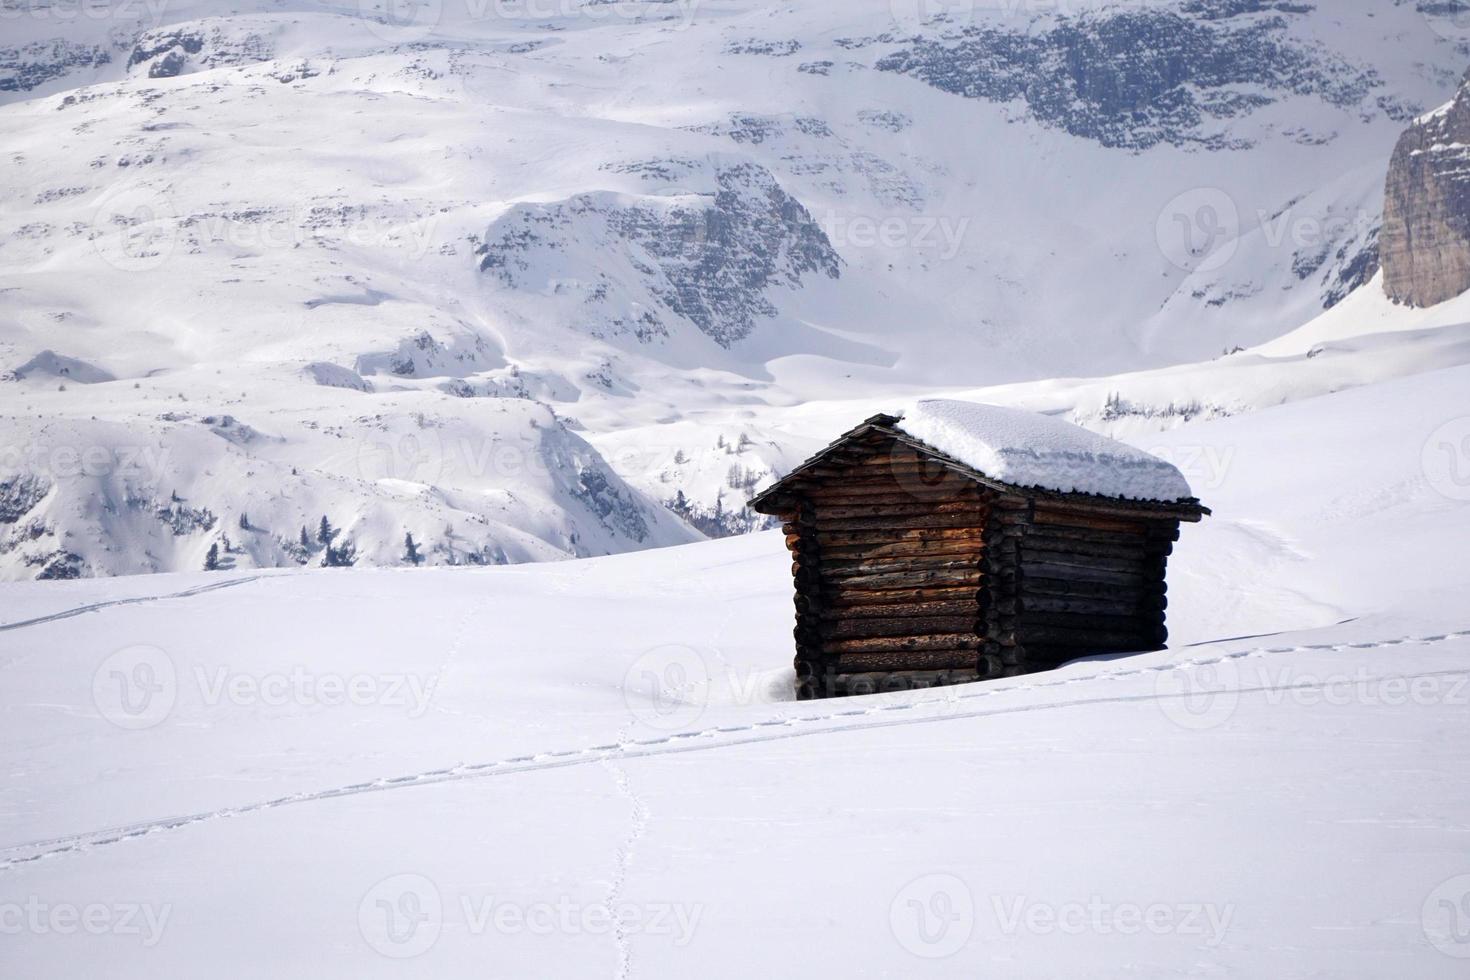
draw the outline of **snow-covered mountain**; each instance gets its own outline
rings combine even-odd
[[[321,517],[337,530],[331,549],[370,565],[403,563],[411,533],[428,563],[520,561],[629,550],[752,527],[740,505],[753,487],[850,424],[859,405],[925,393],[1070,376],[1110,378],[1009,392],[1126,436],[1415,370],[1466,350],[1452,319],[1427,347],[1407,326],[1421,316],[1391,309],[1378,340],[1338,311],[1372,306],[1386,165],[1402,129],[1453,94],[1470,54],[1454,4],[1166,0],[1050,5],[882,0],[776,6],[745,0],[358,3],[32,3],[8,7],[0,50],[0,279],[0,574],[14,578],[199,568],[212,544],[233,567],[322,562]],[[1301,328],[1348,346],[1271,355],[1266,347]]]

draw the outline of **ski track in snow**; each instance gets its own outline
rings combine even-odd
[[[632,787],[630,778],[625,768],[619,764],[619,755],[609,755],[603,760],[619,792],[630,804],[630,825],[626,836],[616,853],[613,876],[608,889],[607,907],[614,910],[624,890],[631,865],[634,849],[647,827],[649,815],[645,802]],[[618,957],[616,977],[620,980],[625,980],[631,975],[632,953],[625,922],[616,917],[612,934]]]
[[[1305,652],[1374,649],[1413,644],[1428,645],[1470,638],[1470,629],[1424,636],[1409,636],[1384,640],[1256,648],[1217,656],[1003,688],[961,692],[899,703],[859,706],[823,714],[781,718],[681,732],[655,738],[523,755],[497,761],[457,765],[420,773],[373,780],[321,791],[304,792],[256,803],[53,838],[0,846],[0,851],[44,850],[0,862],[0,873],[43,859],[78,853],[216,819],[231,818],[274,808],[388,790],[592,764],[708,750],[819,735],[1104,704],[1186,699],[1197,695],[1192,691],[1176,694],[1145,693],[966,711],[948,710],[936,715],[912,717],[901,714],[930,706],[949,710],[962,703],[1006,695],[1215,665],[1254,657]],[[1219,693],[1265,693],[1324,688],[1334,682],[1329,679],[1290,684],[1237,688]],[[1470,667],[1393,676],[1405,679],[1470,675]],[[634,829],[630,842],[641,832],[640,820],[646,824],[646,811],[634,793],[627,793],[634,806]],[[626,873],[628,842],[618,860],[622,875]]]
[[[256,581],[266,576],[257,574],[199,586],[173,593],[149,595],[121,599],[107,600],[17,622],[0,624],[0,632],[10,631],[57,621],[112,607],[148,603],[171,599],[187,598]]]

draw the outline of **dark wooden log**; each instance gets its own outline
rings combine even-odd
[[[1021,563],[1024,572],[1049,568],[1063,567],[1091,571],[1110,571],[1134,575],[1157,574],[1163,570],[1157,559],[1151,559],[1142,553],[1121,557],[1117,557],[1089,554],[1072,551],[1040,551],[1031,549],[1029,540],[1022,546]]]
[[[826,548],[821,554],[825,559],[836,561],[868,561],[890,559],[966,560],[978,566],[984,550],[979,542],[952,541],[923,541],[884,545],[864,545]]]
[[[967,525],[950,528],[935,528],[920,525],[912,528],[878,528],[849,531],[826,530],[820,534],[819,542],[822,547],[845,547],[865,545],[881,545],[936,541],[972,541],[978,544],[984,541],[984,534],[977,526]]]
[[[1028,595],[1023,592],[1022,597],[1008,600],[1003,612],[1095,614],[1128,616],[1135,614],[1158,614],[1167,602],[1165,597],[1140,597],[1130,594],[1120,594],[1115,597],[1097,598],[1081,598],[1038,595]]]
[[[825,696],[854,696],[947,686],[972,682],[981,678],[979,672],[973,669],[951,669],[932,671],[896,671],[841,675],[834,675],[824,687]]]
[[[823,649],[826,654],[911,651],[924,650],[978,649],[984,638],[972,632],[951,633],[939,633],[921,636],[830,640],[824,642]]]
[[[1038,503],[1034,515],[1034,523],[1038,528],[1050,526],[1068,527],[1092,530],[1102,530],[1141,536],[1146,534],[1149,525],[1146,521],[1120,514],[1116,510],[1089,508],[1068,508],[1064,510]]]
[[[1039,534],[1033,534],[1019,539],[1022,552],[1041,554],[1057,554],[1135,560],[1148,560],[1168,555],[1172,550],[1172,544],[1165,543],[1153,548],[1143,539],[1132,542],[1124,541],[1120,543],[1089,540],[1075,540]]]
[[[821,635],[826,639],[906,637],[940,633],[971,633],[975,628],[978,618],[974,615],[964,615],[956,617],[850,618],[826,622],[820,628]]]
[[[1164,615],[1160,610],[1146,613],[1113,615],[1105,614],[1087,614],[1044,612],[1034,612],[1029,610],[1020,615],[1019,622],[1022,630],[1028,630],[1034,627],[1060,627],[1085,632],[1095,630],[1105,632],[1142,632],[1146,635],[1164,622]]]
[[[1023,578],[1029,580],[1032,576],[1048,579],[1099,584],[1109,584],[1134,590],[1159,577],[1159,571],[1141,569],[1136,570],[1099,568],[1053,561],[1039,561],[1029,558],[1023,564]]]
[[[850,575],[823,575],[823,588],[862,590],[905,590],[927,586],[948,587],[969,586],[977,590],[985,575],[979,568],[973,570],[937,571],[916,571],[893,573]]]
[[[981,654],[975,649],[953,649],[892,652],[857,652],[841,653],[832,660],[830,665],[833,673],[842,674],[893,671],[932,670],[950,668],[974,668]]]
[[[1089,542],[1147,547],[1155,540],[1146,534],[1081,528],[1059,525],[1033,525],[997,523],[992,533],[1000,537],[1043,538],[1051,540]]]
[[[834,580],[846,576],[908,572],[935,572],[980,569],[977,559],[965,557],[954,559],[927,557],[904,557],[892,556],[866,560],[856,559],[851,560],[824,558],[821,564],[823,575]]]
[[[1074,578],[1061,578],[1039,575],[1034,568],[1028,567],[1026,575],[1018,583],[1018,594],[1024,597],[1039,596],[1070,598],[1115,598],[1122,594],[1140,602],[1146,601],[1151,596],[1163,596],[1168,588],[1162,579],[1147,583],[1145,587],[1139,587],[1136,580],[1126,583],[1129,587],[1120,591],[1117,583],[1111,582],[1085,581]]]
[[[951,586],[933,586],[901,585],[890,588],[874,588],[834,583],[832,587],[824,592],[822,605],[825,609],[838,610],[856,606],[911,602],[955,601],[978,600],[979,588],[962,584]]]
[[[818,519],[838,519],[851,517],[884,516],[920,516],[934,514],[961,514],[973,516],[977,522],[982,522],[988,511],[985,505],[977,501],[950,501],[936,502],[916,501],[905,495],[896,495],[892,498],[883,498],[858,504],[838,504],[819,502],[817,508]]]
[[[1017,628],[1012,638],[1016,643],[1028,646],[1049,644],[1074,646],[1081,649],[1090,649],[1100,651],[1133,651],[1155,649],[1162,644],[1161,631],[1130,630],[1126,631],[1079,630],[1054,627],[1021,625]]]
[[[828,518],[818,515],[815,524],[818,533],[883,530],[940,529],[971,528],[976,534],[983,533],[983,522],[965,514],[942,514],[930,515],[918,515],[891,517],[879,516],[844,518]]]
[[[967,616],[975,619],[980,611],[977,597],[971,596],[967,599],[946,601],[853,604],[840,608],[826,608],[819,611],[820,618],[824,620],[842,620],[868,618],[890,619],[918,617],[953,616]]]

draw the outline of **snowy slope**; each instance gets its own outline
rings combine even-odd
[[[312,976],[790,976],[976,976],[1171,976],[1461,977],[1469,950],[1457,911],[1470,888],[1464,829],[1470,744],[1469,497],[1463,441],[1468,369],[1457,367],[1177,429],[1159,437],[1164,449],[1202,449],[1231,463],[1206,497],[1216,517],[1186,529],[1171,564],[1171,651],[1077,662],[1049,675],[818,705],[789,702],[789,561],[776,534],[608,558],[511,568],[198,575],[7,585],[0,635],[0,909],[23,925],[6,936],[6,969],[22,976],[264,975],[311,966]]]
[[[0,381],[0,512],[25,515],[0,527],[0,574],[10,578],[196,568],[220,532],[158,519],[172,501],[236,527],[241,511],[276,541],[325,515],[354,533],[360,563],[401,564],[403,533],[413,532],[432,562],[566,557],[689,540],[695,532],[659,511],[667,503],[706,532],[746,529],[737,502],[832,434],[791,423],[792,406],[1164,368],[1271,341],[1302,326],[1370,276],[1387,156],[1406,121],[1451,94],[1468,55],[1451,15],[1365,0],[1326,5],[1196,0],[1030,6],[717,2],[358,5],[196,2],[88,8],[36,3],[7,21],[0,53],[0,203]],[[345,473],[339,460],[371,453],[410,414],[418,446],[430,429],[493,451],[576,455],[578,472],[547,478],[486,471],[448,484],[397,473]],[[215,460],[208,468],[156,470],[102,494],[69,461],[89,453],[111,472],[140,447]],[[235,567],[296,563],[284,547],[244,543]],[[264,438],[248,444],[219,436],[204,419],[228,417]],[[525,422],[555,413],[563,434],[524,436]]]

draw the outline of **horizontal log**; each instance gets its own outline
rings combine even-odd
[[[1153,538],[1146,534],[1092,529],[1058,525],[1026,525],[997,522],[993,533],[1002,537],[1027,539],[1044,538],[1052,540],[1091,542],[1102,544],[1129,545],[1148,547]]]
[[[1129,652],[1156,649],[1162,644],[1158,631],[1122,631],[1076,630],[1056,627],[1034,626],[1022,626],[1017,628],[1011,638],[1015,643],[1026,646],[1051,644],[1072,646],[1104,652]]]
[[[1036,519],[1054,522],[1069,521],[1080,518],[1148,525],[1163,524],[1179,521],[1197,522],[1202,516],[1194,505],[1140,502],[1072,497],[1062,501],[1042,495],[1038,497],[1033,513]]]
[[[912,572],[857,575],[823,576],[822,588],[879,590],[884,589],[909,589],[930,586],[950,587],[969,586],[977,591],[983,579],[983,572],[977,569],[972,571]]]
[[[893,588],[877,589],[851,585],[834,584],[832,588],[824,592],[820,601],[809,606],[824,612],[862,605],[877,605],[908,602],[970,601],[979,599],[979,587],[965,585],[947,586],[901,586]]]
[[[853,531],[824,531],[815,537],[822,548],[875,544],[898,544],[927,541],[972,541],[983,544],[984,536],[980,529],[970,526],[950,528],[935,528],[922,526],[911,528],[881,528]]]
[[[926,650],[971,649],[978,650],[984,638],[972,632],[958,632],[902,637],[828,640],[823,643],[823,652],[829,655],[845,653]]]
[[[1016,594],[1026,598],[1033,596],[1044,596],[1086,598],[1116,598],[1120,593],[1117,583],[1086,581],[1073,578],[1060,578],[1039,574],[1036,569],[1028,566],[1026,573],[1018,582],[997,583],[1016,589]],[[1154,596],[1163,596],[1167,591],[1167,585],[1164,579],[1142,583],[1130,582],[1121,593],[1141,603]]]
[[[1041,562],[1031,559],[1025,561],[1023,568],[1023,581],[1033,576],[1045,579],[1103,584],[1111,584],[1132,588],[1137,588],[1152,580],[1161,577],[1162,569],[1145,571],[1141,569],[1134,571],[1095,568],[1057,562]]]
[[[1093,511],[1058,510],[1038,504],[1032,517],[1032,522],[1037,529],[1071,529],[1109,532],[1137,537],[1144,537],[1148,530],[1148,523],[1142,520],[1111,516]]]
[[[954,559],[927,557],[890,556],[871,559],[843,559],[823,558],[819,569],[824,578],[836,578],[858,575],[906,572],[979,571],[979,565],[975,559],[964,556]]]
[[[1037,626],[1065,628],[1079,631],[1138,632],[1148,636],[1165,620],[1161,611],[1137,614],[1113,615],[1109,614],[1041,612],[1033,611],[1029,609],[1019,617],[1019,629],[1024,631]]]
[[[930,670],[952,668],[964,668],[975,669],[981,655],[977,649],[956,649],[948,650],[855,653],[845,653],[834,658],[828,665],[834,674],[843,674],[911,670]]]
[[[1142,561],[1155,559],[1172,551],[1172,545],[1166,542],[1151,547],[1146,539],[1140,538],[1133,542],[1111,543],[1089,540],[1077,540],[1034,534],[1018,539],[1019,547],[1026,553],[1080,555]]]
[[[1131,555],[1124,557],[1114,557],[1070,551],[1042,551],[1032,550],[1028,543],[1022,547],[1021,560],[1023,571],[1044,567],[1062,567],[1143,575],[1156,574],[1163,570],[1159,560],[1140,555]]]
[[[893,517],[921,516],[929,514],[959,514],[971,516],[977,525],[983,525],[989,509],[977,502],[939,502],[931,503],[915,500],[907,495],[853,506],[820,504],[816,512],[818,521],[872,516]]]
[[[919,559],[926,558],[945,558],[953,560],[967,560],[977,566],[983,554],[983,545],[978,541],[952,540],[903,542],[884,545],[873,544],[829,547],[819,553],[822,558],[835,561],[872,560],[891,558]]]
[[[1162,610],[1167,600],[1163,597],[1153,597],[1144,602],[1133,596],[1121,594],[1115,597],[1097,598],[1081,598],[1023,594],[1021,598],[1012,598],[1005,600],[1004,612],[1093,614],[1126,616],[1141,613],[1155,614]]]
[[[840,502],[844,500],[861,500],[873,495],[890,495],[898,481],[892,472],[864,477],[849,473],[847,479],[835,479],[812,489],[808,499],[819,502]],[[989,501],[994,498],[994,494],[977,484],[965,481],[955,487],[954,500]]]
[[[824,621],[833,621],[860,618],[893,619],[912,617],[955,616],[966,616],[972,619],[978,618],[980,606],[976,597],[972,595],[966,599],[947,601],[913,602],[875,602],[868,604],[851,604],[838,608],[822,608],[814,618]]]
[[[856,617],[824,622],[820,629],[825,639],[841,639],[903,637],[942,633],[967,633],[975,631],[978,618],[976,614],[945,617],[898,617],[894,618]]]
[[[859,696],[880,693],[932,688],[972,682],[981,679],[980,673],[973,669],[950,669],[933,671],[900,671],[839,675],[823,679],[820,696]]]
[[[984,532],[984,522],[966,514],[919,514],[915,515],[888,517],[882,516],[839,518],[818,517],[814,525],[820,534],[827,532],[851,532],[873,530],[946,529],[970,528],[978,535]]]

